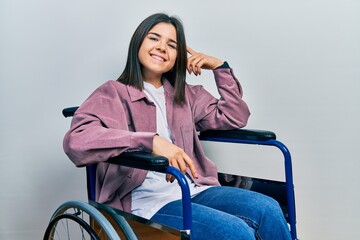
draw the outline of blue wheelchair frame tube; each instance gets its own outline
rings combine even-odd
[[[192,216],[191,203],[191,199],[189,185],[186,179],[184,174],[179,171],[178,169],[171,166],[169,166],[162,172],[173,175],[178,181],[179,184],[182,192],[182,196],[183,224],[183,230],[184,230],[190,235],[192,228]]]
[[[292,239],[297,239],[296,226],[296,217],[295,202],[294,189],[292,169],[292,162],[290,153],[287,147],[281,142],[277,140],[254,140],[236,139],[217,137],[202,137],[201,140],[215,141],[220,142],[237,143],[257,145],[274,146],[281,150],[284,156],[285,172],[286,189],[287,195],[287,201],[289,218],[289,222],[291,230],[291,235]]]

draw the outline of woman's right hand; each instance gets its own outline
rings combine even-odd
[[[185,175],[187,167],[189,167],[190,170],[192,175],[195,179],[198,178],[197,172],[193,161],[184,151],[184,150],[175,145],[167,140],[157,135],[153,138],[153,153],[157,155],[166,157],[168,159],[170,166],[172,166],[178,169]],[[166,181],[171,182],[172,182],[176,179],[174,177],[168,174],[166,176]]]

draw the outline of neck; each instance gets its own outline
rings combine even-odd
[[[161,75],[160,76],[156,75],[158,76],[143,76],[143,81],[144,81],[151,84],[157,88],[161,87],[162,86]]]

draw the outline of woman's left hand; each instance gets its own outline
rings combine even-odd
[[[187,60],[187,69],[190,75],[192,71],[196,76],[201,74],[201,69],[209,69],[213,70],[222,65],[223,63],[224,62],[214,57],[201,53],[195,51],[189,47],[187,47],[187,52],[191,55]]]

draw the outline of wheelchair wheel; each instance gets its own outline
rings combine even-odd
[[[77,239],[87,239],[96,240],[109,239],[120,240],[120,238],[111,224],[96,208],[86,203],[77,201],[70,201],[63,204],[55,211],[45,232],[44,240]]]
[[[104,213],[108,220],[112,223],[116,230],[118,230],[122,232],[127,240],[138,240],[138,238],[134,232],[132,228],[123,216],[118,213],[112,208],[106,205],[93,202],[90,201],[90,204],[95,207],[103,213]]]

